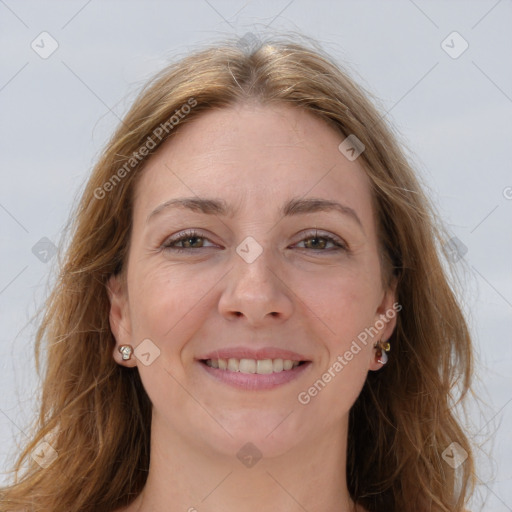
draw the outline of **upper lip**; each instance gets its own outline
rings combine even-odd
[[[285,359],[295,361],[309,361],[309,358],[296,352],[272,347],[265,347],[258,349],[239,346],[238,347],[222,348],[212,351],[198,358],[199,360],[216,359],[227,359],[231,358],[240,359],[253,359],[257,360],[270,359]]]

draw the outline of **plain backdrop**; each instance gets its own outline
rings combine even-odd
[[[0,269],[0,471],[11,469],[16,443],[23,443],[37,404],[33,397],[38,385],[33,352],[35,322],[30,320],[46,295],[57,261],[51,249],[58,244],[70,211],[100,151],[144,81],[167,62],[220,37],[295,31],[318,40],[324,49],[350,70],[353,77],[375,96],[386,119],[400,132],[402,141],[458,245],[465,307],[477,347],[477,389],[485,404],[471,406],[471,436],[478,447],[479,493],[472,510],[512,511],[512,342],[512,221],[512,67],[512,1],[317,1],[293,0],[251,1],[214,0],[170,1],[73,1],[61,2],[0,0],[0,173],[1,264]]]

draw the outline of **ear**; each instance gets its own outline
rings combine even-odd
[[[396,327],[397,317],[402,307],[397,301],[397,296],[396,292],[398,281],[394,275],[388,287],[383,293],[382,299],[376,310],[373,327],[378,331],[373,338],[373,344],[382,341],[388,341]],[[380,369],[384,364],[377,362],[376,350],[372,349],[372,356],[370,360],[369,369],[375,371]]]
[[[109,319],[111,330],[116,340],[116,345],[113,352],[114,359],[118,364],[129,367],[135,367],[136,365],[134,358],[127,360],[123,360],[118,348],[122,345],[132,345],[132,330],[129,307],[127,288],[125,279],[119,275],[112,275],[107,282],[107,291],[110,303],[110,308]]]

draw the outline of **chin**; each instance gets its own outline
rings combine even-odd
[[[290,413],[292,409],[284,409],[273,414],[267,411],[263,415],[261,410],[247,411],[243,413],[239,413],[234,417],[224,416],[222,423],[231,435],[224,434],[220,429],[214,444],[217,448],[223,451],[227,450],[230,454],[239,452],[243,447],[250,452],[252,448],[245,445],[253,445],[266,457],[277,457],[296,447],[301,441],[305,443],[304,434],[304,426],[300,427],[291,419],[295,415]]]

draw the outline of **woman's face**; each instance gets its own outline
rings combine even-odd
[[[350,161],[337,148],[345,138],[311,114],[292,107],[248,104],[205,113],[181,128],[149,161],[136,187],[130,248],[125,279],[112,278],[109,284],[112,329],[118,343],[139,347],[130,361],[122,361],[116,349],[113,356],[121,365],[136,366],[153,405],[153,425],[163,432],[219,455],[232,455],[249,440],[266,456],[278,455],[346,426],[349,410],[356,399],[370,370],[380,369],[372,344],[389,338],[396,320],[378,321],[393,308],[394,294],[382,289],[375,222],[368,179],[358,160]],[[361,333],[377,325],[379,333],[362,343]]]

